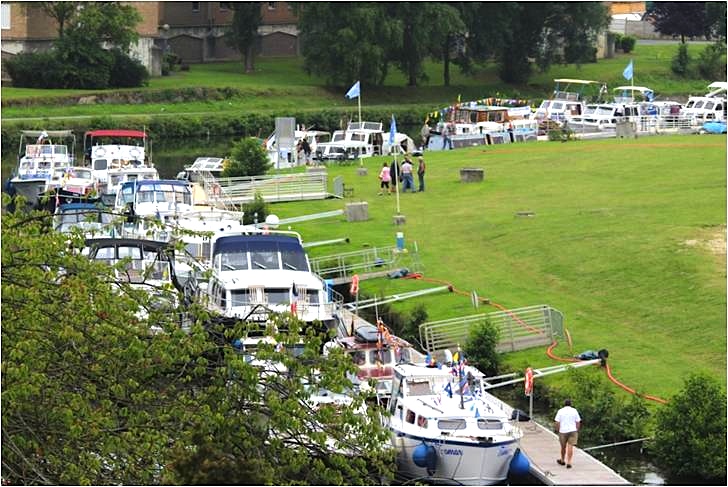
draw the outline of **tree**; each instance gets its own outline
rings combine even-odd
[[[79,9],[81,2],[67,1],[60,1],[58,2],[40,2],[40,5],[44,13],[54,19],[58,25],[58,32],[59,38],[63,38],[65,25],[70,21],[71,21]]]
[[[717,39],[725,42],[726,38],[727,20],[727,6],[726,2],[705,2],[705,8],[706,22],[708,29],[708,37]]]
[[[655,30],[663,34],[675,36],[679,35],[683,44],[686,42],[686,37],[693,37],[709,34],[709,26],[706,16],[706,2],[652,2],[652,9],[648,11],[648,14],[654,21]]]
[[[265,174],[267,170],[272,166],[265,150],[257,138],[247,137],[236,141],[231,149],[231,154],[227,162],[221,175],[225,177],[255,176]]]
[[[190,315],[193,324],[187,332],[181,329],[175,315],[154,306],[158,294],[175,292],[157,288],[153,294],[116,280],[112,268],[83,257],[84,235],[49,232],[51,214],[23,211],[2,214],[2,291],[2,479],[13,484],[158,484],[215,483],[320,484],[377,484],[392,471],[392,455],[383,449],[388,435],[374,416],[374,408],[361,413],[362,397],[354,394],[352,407],[315,407],[308,397],[320,387],[341,392],[349,384],[344,373],[354,373],[355,367],[345,352],[337,349],[324,358],[320,352],[325,337],[288,315],[273,318],[280,333],[267,329],[286,348],[302,342],[306,345],[300,358],[270,345],[260,345],[255,359],[271,368],[266,371],[248,362],[232,342],[258,327],[246,323],[215,318],[197,305],[181,310]],[[150,309],[145,318],[139,317],[140,306]],[[150,333],[150,324],[162,327],[158,333]]]
[[[726,475],[726,396],[717,380],[705,374],[691,374],[685,381],[683,389],[657,412],[657,423],[654,438],[650,445],[660,466],[673,476],[680,478],[699,478],[711,481],[718,481],[720,485],[725,485]]]
[[[234,13],[232,23],[225,35],[227,41],[230,46],[238,50],[243,56],[243,61],[246,73],[250,73],[254,72],[254,54],[255,42],[258,36],[258,28],[262,21],[261,6],[262,2],[235,2],[231,4]]]
[[[392,53],[400,49],[402,41],[402,28],[401,23],[387,14],[386,4],[372,2],[359,2],[355,3],[343,2],[328,3],[324,2],[311,2],[298,5],[300,35],[304,60],[304,68],[307,73],[323,76],[329,86],[349,86],[358,79],[363,86],[382,85],[385,79]]]
[[[501,359],[499,354],[496,349],[499,337],[499,329],[488,320],[485,320],[474,325],[469,332],[467,341],[464,348],[468,358],[472,364],[487,376],[492,376],[498,374]]]

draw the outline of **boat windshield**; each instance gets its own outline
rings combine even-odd
[[[299,249],[286,249],[281,251],[281,257],[284,269],[309,272],[308,264],[306,260],[304,252]]]
[[[333,134],[332,142],[337,142],[345,140],[345,134],[342,132],[338,132],[338,131]]]
[[[219,253],[215,255],[215,260],[214,264],[216,268],[223,270],[245,270],[249,269],[248,256],[246,251],[227,251],[229,252]]]
[[[92,179],[92,171],[85,169],[74,169],[70,172],[70,176],[75,178],[86,179]]]
[[[584,114],[585,115],[591,115],[596,113],[596,111],[597,107],[593,105],[588,105],[585,107]]]
[[[107,224],[112,222],[113,218],[111,214],[96,210],[84,209],[75,209],[62,212],[59,216],[61,225],[68,225],[83,222],[90,222]]]
[[[595,112],[595,115],[604,116],[610,116],[614,114],[614,107],[608,106],[598,106]]]

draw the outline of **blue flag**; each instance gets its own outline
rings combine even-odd
[[[389,142],[390,146],[395,144],[395,136],[397,128],[396,127],[396,121],[394,115],[392,115],[392,117],[390,125]]]
[[[345,96],[348,100],[349,99],[355,98],[360,96],[360,83],[358,80],[349,90],[346,94]]]
[[[628,80],[631,80],[633,77],[633,60],[630,60],[630,62],[623,72],[623,77]]]
[[[448,383],[445,387],[444,389],[447,393],[449,398],[452,398],[452,389],[450,383]]]

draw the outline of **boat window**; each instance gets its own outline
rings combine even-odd
[[[550,102],[548,100],[544,100],[539,107],[539,109],[543,108],[545,109],[549,107]]]
[[[423,381],[417,382],[411,381],[413,382],[408,382],[409,391],[409,395],[414,396],[431,395],[432,393],[430,385],[428,381]]]
[[[479,418],[477,421],[478,428],[486,430],[500,430],[503,426],[501,421],[496,419],[483,418]]]
[[[372,350],[370,353],[370,363],[374,364],[378,363],[383,364],[390,364],[392,361],[392,351],[389,349],[381,349],[379,350]]]
[[[308,302],[312,304],[319,304],[319,291],[317,290],[307,290],[307,292]]]
[[[66,155],[67,153],[67,147],[63,145],[55,145],[54,148],[54,152],[55,154]]]
[[[458,430],[466,428],[466,423],[464,419],[439,419],[437,425],[440,430]]]
[[[428,424],[428,419],[423,416],[418,416],[417,419],[417,425],[422,428],[427,428]]]
[[[236,290],[231,290],[231,306],[236,307],[249,305],[248,293],[247,289],[238,289]]]
[[[408,409],[406,416],[406,421],[407,423],[414,424],[415,420],[415,414],[413,411],[409,410]]]
[[[340,132],[334,134],[332,140],[334,142],[336,142],[344,140],[344,133],[340,133]]]
[[[249,269],[247,255],[247,253],[243,251],[220,253],[216,255],[216,266],[221,270],[245,270]]]
[[[552,110],[562,110],[564,106],[564,104],[560,102],[554,102],[552,106]]]
[[[108,165],[108,161],[105,159],[95,159],[93,165],[93,169],[96,170],[103,170],[107,169]]]
[[[401,376],[396,376],[392,383],[391,396],[389,403],[389,410],[390,414],[394,412],[396,402],[395,398],[402,396],[401,385]],[[401,411],[402,406],[400,405],[396,407],[398,407]]]
[[[714,105],[714,103],[710,101],[707,101],[705,104],[704,109],[708,110],[712,110]]]
[[[118,249],[118,258],[121,259],[126,257],[130,257],[133,259],[141,259],[141,249],[136,246],[119,246]]]
[[[137,201],[139,203],[153,203],[154,201],[154,192],[152,191],[148,191],[144,190],[146,191],[140,191],[138,192]]]
[[[42,145],[41,148],[41,154],[46,155],[51,155],[53,152],[53,147],[49,145]]]
[[[155,175],[153,174],[144,174],[142,179],[144,180],[148,180],[155,179]]]
[[[366,361],[366,352],[359,350],[361,351],[356,351],[351,354],[352,356],[352,361],[357,365],[365,365]]]
[[[114,247],[102,247],[98,248],[94,258],[96,260],[103,261],[110,265],[115,258],[115,251]]]
[[[251,251],[250,253],[252,269],[280,269],[278,261],[278,252],[272,251]]]
[[[50,169],[51,165],[51,162],[49,161],[40,161],[38,164],[38,168],[43,170]]]
[[[354,133],[352,134],[351,135],[351,140],[354,141],[365,141],[365,135],[360,133]]]
[[[28,161],[23,161],[25,162],[21,162],[20,167],[21,170],[28,170],[32,168],[32,162]]]
[[[270,288],[266,290],[267,302],[271,304],[283,304],[291,302],[291,299],[289,289],[280,289]]]
[[[281,257],[284,269],[285,269],[309,272],[309,268],[305,257],[305,253],[300,249],[295,249],[291,250],[285,249],[281,249]]]
[[[85,170],[78,170],[77,168],[76,173],[76,177],[86,179],[91,179],[92,175],[91,171]]]
[[[704,102],[701,100],[700,100],[695,103],[694,108],[699,109],[703,107]]]

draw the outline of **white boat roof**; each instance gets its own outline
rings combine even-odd
[[[323,284],[313,273],[306,271],[295,271],[287,269],[251,269],[247,270],[229,270],[217,271],[216,276],[223,282],[226,289],[246,289],[250,286],[263,286],[267,288],[291,288],[294,283],[299,286],[305,285],[308,289],[317,290],[323,289]]]
[[[555,82],[560,83],[581,84],[601,84],[601,82],[597,81],[588,80],[574,79],[563,78],[561,79],[554,79]]]
[[[614,91],[636,91],[642,93],[649,91],[649,92],[653,92],[653,90],[649,88],[640,86],[620,86],[615,88],[614,87]]]
[[[708,85],[709,90],[710,89],[719,89],[728,90],[728,82],[718,81],[720,82],[714,82]]]

